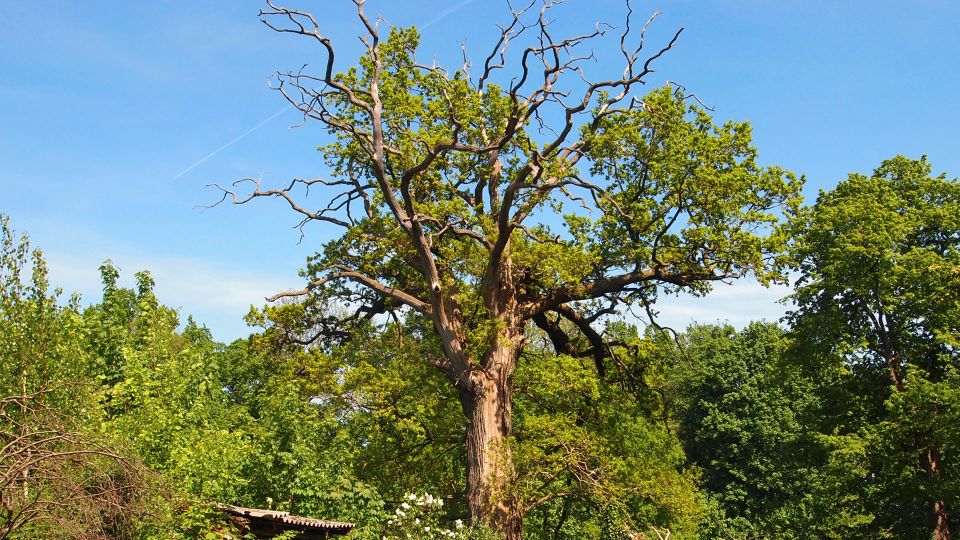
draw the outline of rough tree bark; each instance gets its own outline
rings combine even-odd
[[[523,517],[509,488],[514,474],[513,462],[508,439],[512,434],[512,384],[510,377],[516,363],[516,351],[503,350],[497,367],[473,370],[470,379],[470,386],[462,400],[466,403],[465,414],[470,419],[466,437],[467,449],[467,499],[472,516],[487,516],[486,521],[497,530],[504,532],[506,538],[520,538]]]

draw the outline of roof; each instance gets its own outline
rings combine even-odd
[[[295,538],[307,539],[324,538],[335,535],[345,535],[356,525],[352,523],[318,519],[307,517],[292,515],[288,512],[263,509],[248,508],[223,504],[219,504],[218,508],[236,521],[238,521],[256,535],[263,538],[272,538],[272,534],[292,530],[302,533]],[[259,536],[262,534],[270,536]]]

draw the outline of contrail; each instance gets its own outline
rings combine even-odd
[[[469,4],[476,0],[464,0],[442,12],[419,27],[421,30],[426,29]]]
[[[175,180],[186,174],[198,166],[204,163],[216,155],[239,141],[284,113],[294,106],[288,105],[282,109],[273,114],[248,130],[202,158],[174,176],[173,179]],[[476,0],[462,0],[462,1],[444,11],[420,26],[420,29],[426,29],[459,10],[475,1]]]
[[[273,114],[245,132],[225,144],[194,163],[173,177],[174,181],[175,180],[207,161],[216,155],[252,133],[287,111],[294,106],[288,105],[282,109]]]

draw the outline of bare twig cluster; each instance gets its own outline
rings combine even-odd
[[[61,537],[82,538],[121,537],[125,524],[138,514],[137,500],[140,494],[143,471],[135,464],[89,436],[73,429],[70,422],[43,400],[50,390],[0,398],[0,540],[25,531],[42,536],[46,530]]]

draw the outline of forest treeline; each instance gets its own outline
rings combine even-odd
[[[928,161],[895,157],[868,175],[853,174],[790,218],[784,243],[794,285],[789,314],[781,321],[756,321],[739,330],[725,324],[697,324],[677,333],[610,312],[600,319],[608,354],[580,354],[590,347],[561,350],[547,326],[530,325],[513,380],[513,426],[508,441],[514,474],[504,481],[523,513],[523,536],[530,539],[723,538],[947,538],[960,527],[960,183],[934,174]],[[43,256],[3,218],[0,290],[0,538],[239,538],[242,533],[221,519],[213,504],[226,503],[358,523],[351,538],[435,538],[489,534],[469,524],[464,444],[468,423],[456,392],[434,360],[444,356],[429,318],[412,313],[402,318],[372,318],[344,329],[341,339],[306,342],[318,323],[311,304],[293,300],[249,311],[250,338],[218,344],[203,325],[162,304],[148,272],[136,273],[134,288],[120,286],[120,270],[108,261],[101,266],[103,298],[85,305],[50,285]],[[417,521],[398,518],[416,501],[432,501]],[[571,331],[572,339],[587,342],[591,337]],[[548,321],[568,328],[571,320]]]

